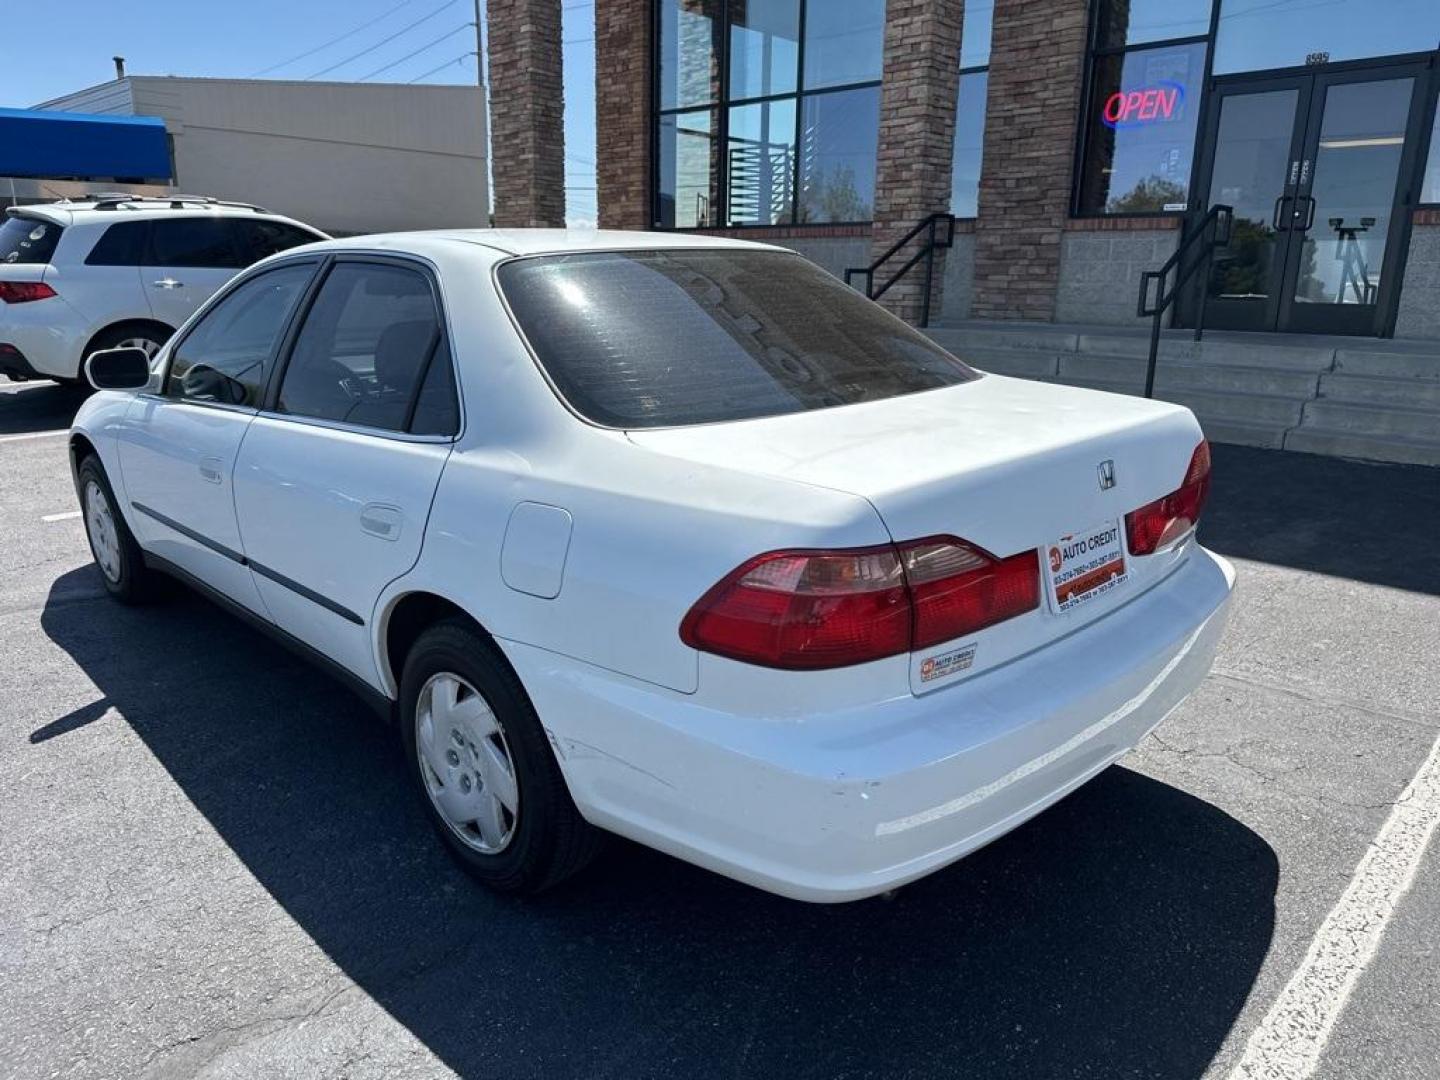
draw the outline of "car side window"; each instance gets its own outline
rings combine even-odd
[[[261,404],[279,340],[316,267],[313,261],[268,270],[246,281],[207,311],[174,350],[166,382],[165,395],[179,399],[256,407]]]
[[[300,245],[320,241],[321,237],[284,222],[267,219],[231,218],[238,244],[248,264]]]
[[[428,278],[419,271],[391,264],[343,261],[335,266],[321,287],[298,335],[281,383],[277,408],[283,413],[401,432],[408,431],[433,358],[441,354],[442,334],[435,300]],[[444,420],[435,416],[437,400],[445,396],[444,382],[439,382],[426,399],[425,423],[432,427]]]
[[[135,267],[143,265],[145,245],[149,223],[144,221],[119,222],[109,226],[93,247],[84,264],[90,266]]]
[[[240,268],[249,264],[242,256],[234,241],[226,218],[215,216],[156,219],[152,224],[150,265],[179,268]]]

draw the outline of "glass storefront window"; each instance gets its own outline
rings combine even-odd
[[[729,97],[733,100],[794,93],[797,87],[799,48],[800,0],[750,0],[748,4],[740,5],[731,14],[729,67],[730,75]]]
[[[801,222],[860,222],[872,219],[877,151],[880,98],[879,86],[821,94],[805,97],[801,125],[800,200],[797,219]]]
[[[993,22],[994,0],[965,0],[962,15],[961,68],[984,67],[989,64]]]
[[[950,212],[957,217],[972,218],[977,217],[978,185],[981,167],[988,83],[988,71],[962,73],[959,82],[952,175]]]
[[[727,223],[737,225],[772,225],[792,222],[794,207],[796,104],[794,97],[782,100],[732,107],[729,111],[726,150],[726,177],[728,197]]]
[[[1428,161],[1422,186],[1421,203],[1440,204],[1440,106],[1437,106],[1435,119],[1429,146]]]
[[[806,9],[804,79],[807,90],[874,81],[881,79],[885,10],[885,0],[811,0]]]
[[[1101,0],[1097,7],[1097,23],[1096,46],[1099,50],[1153,42],[1209,35],[1213,0]]]
[[[659,225],[669,228],[689,228],[715,224],[716,172],[715,115],[712,109],[661,116],[659,131]]]
[[[1077,210],[1082,214],[1110,214],[1185,211],[1187,206],[1207,47],[1197,44],[1135,50],[1095,58]]]
[[[719,67],[722,0],[659,0],[659,99],[661,110],[712,103],[719,98]]]
[[[1385,0],[1383,6],[1353,2],[1317,3],[1313,0],[1222,0],[1215,49],[1215,75],[1306,65],[1314,57],[1323,57],[1322,63],[1432,51],[1440,40],[1440,3],[1435,0]]]

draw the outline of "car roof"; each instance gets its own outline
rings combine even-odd
[[[510,229],[474,228],[361,235],[309,245],[306,250],[388,250],[424,253],[438,246],[452,248],[457,243],[484,247],[505,255],[522,256],[600,251],[713,248],[782,250],[774,246],[731,238],[690,233],[606,230],[587,228],[553,229],[530,228]]]

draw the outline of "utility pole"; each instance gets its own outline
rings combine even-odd
[[[487,196],[486,225],[493,225],[494,193],[493,164],[493,148],[491,114],[485,75],[486,67],[486,57],[482,23],[482,0],[474,0],[474,20],[476,47],[477,81],[480,91],[486,143],[485,149],[486,159],[486,192]]]

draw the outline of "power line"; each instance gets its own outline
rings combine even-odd
[[[410,84],[414,84],[458,63],[462,63],[473,56],[478,56],[477,51],[471,50],[436,67],[408,81]]]
[[[347,39],[380,22],[402,9],[416,2],[416,0],[401,0],[401,2],[393,6],[378,16],[348,31],[317,46],[283,61],[253,73],[250,77],[252,78],[267,74],[324,50]]]
[[[373,52],[453,6],[458,0],[446,0],[441,5],[425,15],[377,42],[369,47],[307,77],[307,80],[312,80],[335,70]]]
[[[432,41],[362,77],[356,81],[364,82],[407,61],[450,38],[457,32],[470,29],[474,24],[467,22],[446,32]]]

